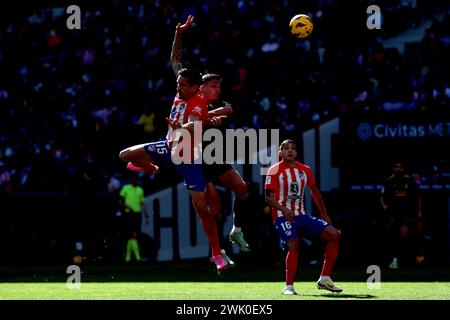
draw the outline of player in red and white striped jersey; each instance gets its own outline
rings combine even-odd
[[[195,211],[199,217],[203,229],[211,247],[212,255],[211,261],[215,263],[218,273],[226,269],[234,264],[220,247],[215,217],[212,213],[206,200],[206,185],[204,177],[202,163],[196,163],[196,155],[201,159],[199,153],[195,150],[201,150],[202,131],[195,133],[197,129],[194,123],[199,120],[203,125],[207,122],[208,109],[204,96],[198,91],[201,84],[201,74],[193,69],[181,68],[181,65],[173,61],[173,68],[177,81],[177,94],[172,105],[169,117],[166,119],[169,125],[166,140],[132,146],[121,151],[119,157],[127,163],[127,168],[132,171],[154,174],[159,170],[157,163],[166,164],[172,163],[184,178],[186,186],[190,193]],[[192,23],[192,17],[189,17],[184,25],[179,23],[176,27],[174,41],[175,51],[179,50],[180,34]],[[192,136],[190,148],[180,147],[183,137],[187,130]],[[191,152],[183,153],[184,149]],[[201,138],[196,142],[196,136]],[[182,160],[180,164],[178,160]]]
[[[280,146],[279,155],[282,160],[271,167],[268,172],[265,183],[266,201],[272,208],[272,216],[274,224],[282,240],[287,243],[289,250],[286,257],[286,286],[282,293],[288,295],[297,294],[293,286],[295,275],[297,271],[300,237],[307,236],[318,236],[327,243],[325,249],[323,266],[320,278],[317,283],[318,289],[324,289],[334,292],[339,292],[343,291],[331,281],[331,274],[338,252],[341,233],[331,225],[331,220],[327,213],[321,194],[316,184],[311,168],[295,160],[297,155],[296,146],[292,140],[284,140]],[[310,190],[313,198],[319,209],[322,219],[318,219],[305,212],[304,205],[304,194],[307,186]]]

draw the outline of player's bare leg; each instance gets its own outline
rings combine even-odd
[[[234,205],[234,220],[233,227],[229,235],[230,242],[237,244],[242,252],[249,252],[250,248],[244,237],[241,227],[242,227],[242,216],[248,209],[248,192],[247,185],[240,175],[237,170],[233,169],[234,170],[229,170],[224,173],[219,177],[219,181],[227,188],[232,190],[235,194]]]
[[[125,149],[120,152],[119,156],[122,161],[127,162],[127,169],[136,172],[144,172],[150,174],[155,174],[159,172],[159,167],[151,163],[152,159],[145,150],[144,147],[147,144],[139,144],[141,145],[136,145]]]
[[[342,292],[343,289],[335,285],[331,279],[331,275],[333,267],[335,263],[339,250],[339,243],[341,236],[341,232],[329,224],[320,235],[321,240],[327,241],[324,253],[324,258],[322,271],[319,279],[316,286],[320,289],[324,289],[333,292]]]

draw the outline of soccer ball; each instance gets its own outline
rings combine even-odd
[[[291,33],[296,37],[299,38],[304,38],[308,37],[311,33],[313,29],[313,24],[312,19],[307,15],[303,14],[299,14],[297,15],[296,15],[291,19],[289,24]]]

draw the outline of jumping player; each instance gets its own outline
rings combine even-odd
[[[211,261],[215,263],[218,273],[219,273],[234,264],[220,247],[215,217],[211,212],[206,202],[205,192],[206,186],[204,178],[202,165],[193,162],[174,164],[171,154],[174,154],[174,149],[181,140],[177,140],[179,136],[180,129],[196,130],[189,125],[196,121],[206,122],[207,110],[207,105],[203,97],[198,90],[201,83],[201,74],[192,69],[181,69],[176,72],[177,80],[177,94],[174,100],[168,120],[169,126],[166,140],[145,144],[136,145],[121,151],[119,157],[124,161],[128,163],[127,168],[133,171],[154,174],[160,169],[155,163],[173,163],[184,179],[186,186],[190,193],[195,211],[200,219],[202,227],[207,237],[212,250],[212,256]],[[196,146],[192,143],[191,155],[195,154],[194,150]],[[177,24],[177,30],[184,27]]]
[[[214,184],[217,180],[224,186],[234,192],[235,196],[234,198],[233,227],[228,237],[231,242],[237,244],[242,252],[249,252],[250,248],[244,237],[242,229],[242,215],[249,209],[248,202],[248,194],[247,185],[236,169],[231,164],[221,163],[214,163],[212,164],[203,164],[204,171],[207,188],[206,190],[208,201],[214,204],[214,210],[220,213],[221,207],[221,202],[219,194]],[[218,102],[221,90],[221,77],[216,74],[205,74],[202,78],[202,82],[201,91],[208,103],[209,116],[222,114],[221,109],[230,109],[229,114],[234,113],[231,104]]]
[[[298,295],[294,287],[294,279],[297,271],[300,237],[305,235],[318,236],[327,243],[325,248],[322,272],[317,283],[317,288],[339,293],[343,290],[334,284],[331,278],[331,273],[338,254],[341,233],[331,225],[331,220],[327,213],[321,194],[316,184],[311,168],[295,160],[297,155],[296,146],[292,140],[285,140],[280,144],[279,155],[282,160],[271,167],[268,172],[265,183],[266,197],[266,203],[272,207],[272,219],[282,241],[287,242],[289,249],[286,258],[286,285],[283,291],[284,295]],[[306,185],[310,190],[313,198],[320,211],[322,219],[316,218],[304,211],[304,194]]]
[[[242,252],[249,252],[250,248],[244,237],[242,230],[242,215],[249,209],[248,202],[248,194],[247,185],[237,170],[234,169],[232,165],[224,163],[222,164],[215,163],[213,164],[203,164],[206,183],[207,202],[211,210],[214,214],[218,214],[221,209],[221,202],[219,194],[214,184],[217,180],[224,186],[234,192],[235,196],[234,200],[233,227],[229,235],[229,239],[232,243],[236,243]],[[230,103],[219,103],[222,79],[220,75],[214,74],[206,74],[202,76],[202,83],[200,90],[204,97],[208,105],[208,116],[216,127],[221,125],[221,119],[230,115],[234,112]],[[173,68],[175,72],[182,68],[181,39],[182,32],[189,27],[195,17],[189,16],[185,24],[177,29],[172,49],[171,58]]]

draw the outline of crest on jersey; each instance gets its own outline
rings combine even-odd
[[[202,110],[200,106],[197,106],[193,108],[193,112],[196,112],[201,113]]]
[[[271,184],[271,177],[269,174],[266,178],[265,184]]]
[[[299,190],[299,187],[298,182],[291,182],[290,187],[290,193],[293,194],[297,194]]]

